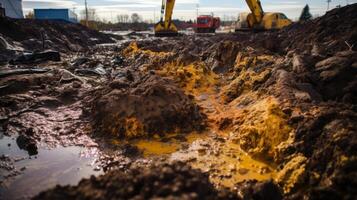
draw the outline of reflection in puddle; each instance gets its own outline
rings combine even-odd
[[[4,180],[4,176],[11,172],[4,169],[0,169],[1,174],[0,179],[2,183],[0,189],[0,199],[14,199],[23,197],[27,198],[47,189],[53,187],[58,184],[63,185],[72,184],[76,184],[83,178],[87,178],[91,175],[97,175],[102,173],[102,171],[96,171],[94,164],[98,155],[98,150],[95,148],[88,149],[83,147],[59,147],[52,149],[38,148],[38,155],[29,156],[28,152],[20,149],[17,145],[15,138],[4,136],[0,132],[0,156],[5,155],[12,159],[17,160],[14,164],[16,170],[22,171],[17,176]]]
[[[186,145],[186,146],[190,145],[193,141],[206,137],[206,134],[201,134],[193,132],[183,136],[176,134],[169,135],[164,138],[140,139],[133,141],[133,144],[141,150],[143,151],[143,157],[168,155],[177,151],[181,149]]]

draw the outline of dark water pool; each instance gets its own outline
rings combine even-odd
[[[37,155],[29,156],[28,152],[19,148],[16,142],[16,138],[5,136],[0,131],[0,156],[5,155],[13,159],[20,158],[19,161],[13,163],[15,167],[21,174],[8,178],[0,185],[0,199],[27,199],[34,195],[35,195],[42,191],[53,187],[58,184],[63,185],[72,184],[76,184],[83,178],[87,178],[93,175],[98,175],[102,173],[101,169],[96,171],[95,162],[98,156],[98,152],[96,148],[72,147],[59,147],[50,149],[43,147],[39,147]],[[4,176],[10,172],[0,168],[0,180],[4,180]]]

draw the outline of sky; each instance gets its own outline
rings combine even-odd
[[[237,17],[240,12],[245,12],[249,10],[244,0],[176,0],[176,3],[173,17],[176,19],[186,20],[195,18],[197,14],[210,14],[212,13],[216,16],[226,19]],[[95,9],[99,17],[99,18],[114,22],[116,21],[116,16],[120,14],[128,14],[137,13],[141,15],[144,20],[159,20],[160,14],[160,9],[162,0],[87,0],[89,8]],[[310,6],[310,11],[314,16],[319,15],[323,15],[327,9],[327,0],[261,0],[262,6],[265,12],[282,12],[287,15],[290,19],[297,19],[299,16],[303,7],[307,4]],[[84,0],[23,0],[24,13],[26,13],[36,8],[69,8],[74,10],[79,16],[84,7]],[[347,4],[357,3],[357,0],[331,0],[330,9],[334,8],[338,5],[344,6]]]

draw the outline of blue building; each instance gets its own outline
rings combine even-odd
[[[62,20],[74,23],[78,23],[78,19],[76,14],[70,10],[68,9],[34,9],[34,13],[35,19],[57,20]]]

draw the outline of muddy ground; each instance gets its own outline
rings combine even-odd
[[[296,23],[278,32],[195,35],[172,38],[149,38],[120,40],[94,32],[92,37],[108,38],[116,42],[110,45],[90,45],[75,53],[68,51],[46,51],[18,57],[22,52],[21,48],[31,49],[19,41],[5,36],[2,52],[12,56],[1,68],[0,93],[1,134],[8,154],[0,157],[0,163],[2,195],[9,198],[62,199],[237,199],[356,199],[357,176],[356,159],[357,83],[356,22],[357,4],[329,11],[325,16],[303,23]],[[80,173],[77,179],[88,178],[70,182],[73,186],[63,186],[63,173],[70,171],[67,167],[58,167],[51,184],[25,195],[18,184],[29,174],[36,174],[28,161],[43,160],[44,150],[73,147],[77,147],[91,156],[88,173]],[[10,151],[15,146],[29,154],[19,158]],[[76,28],[67,34],[79,34]],[[43,191],[59,183],[55,188]],[[50,155],[56,160],[56,154]]]

